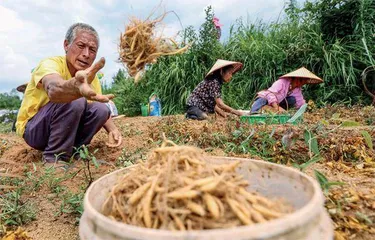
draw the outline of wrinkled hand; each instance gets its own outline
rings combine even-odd
[[[120,132],[116,129],[117,130],[114,130],[108,133],[108,142],[105,144],[109,147],[117,147],[121,145],[122,141],[122,137]]]
[[[101,102],[108,102],[109,100],[114,98],[114,94],[102,95],[98,94],[92,89],[91,84],[92,82],[95,78],[97,72],[104,67],[105,63],[105,59],[101,58],[98,62],[95,63],[87,69],[78,71],[75,75],[75,79],[76,79],[75,85],[82,96],[89,100]]]

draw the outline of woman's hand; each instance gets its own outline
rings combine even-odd
[[[220,117],[226,118],[227,116],[227,115],[221,108],[216,105],[214,109],[215,113]]]
[[[272,103],[272,108],[276,111],[274,112],[281,113],[286,112],[286,110],[281,107],[276,103]]]
[[[234,110],[233,112],[232,110],[232,113],[238,116],[242,116],[246,114],[242,111],[238,110]]]
[[[108,142],[105,144],[109,147],[117,147],[121,145],[122,141],[122,137],[120,132],[116,129],[114,130],[109,132],[108,135]]]

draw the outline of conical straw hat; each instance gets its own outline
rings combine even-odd
[[[29,83],[25,83],[21,85],[16,88],[17,91],[23,93],[24,93],[28,84]]]
[[[210,70],[207,74],[206,77],[211,74],[217,70],[230,65],[233,65],[234,69],[232,73],[233,74],[235,73],[242,68],[243,64],[239,62],[230,61],[219,59],[218,59]]]
[[[306,78],[306,83],[309,84],[318,84],[323,82],[323,80],[308,70],[304,67],[302,67],[294,71],[289,73],[282,76],[281,77],[281,78],[286,77],[293,77]]]

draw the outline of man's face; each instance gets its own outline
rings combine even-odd
[[[75,68],[69,70],[73,70],[75,75],[76,70],[77,71],[86,69],[91,66],[94,61],[95,60],[98,48],[98,42],[95,36],[89,32],[82,30],[77,30],[75,38],[69,46],[68,43],[65,39],[64,44],[64,48],[66,52],[66,56],[68,64],[68,66]]]

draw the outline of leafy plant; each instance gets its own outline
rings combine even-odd
[[[17,189],[17,190],[0,195],[0,225],[11,226],[19,226],[27,223],[35,219],[36,213],[33,205],[27,201],[21,200],[21,189]]]
[[[80,218],[84,211],[83,207],[84,191],[83,191],[76,193],[68,192],[63,195],[59,210],[56,215],[67,214],[71,214],[75,216],[76,218],[76,223],[78,223]]]
[[[363,130],[364,131],[361,131],[362,136],[363,136],[368,147],[372,150],[373,150],[373,145],[371,136],[368,132]]]
[[[242,128],[237,129],[232,132],[232,138],[229,138],[225,145],[225,151],[228,152],[240,153],[244,154],[249,153],[252,155],[259,156],[265,159],[271,159],[272,155],[274,152],[273,147],[275,146],[276,140],[273,136],[275,132],[275,127],[271,132],[255,130],[256,129],[247,129],[240,127]]]
[[[308,161],[301,164],[294,163],[293,166],[297,168],[301,171],[303,172],[306,168],[312,164],[313,164],[323,159],[322,158],[322,157],[318,155],[317,155],[313,157],[309,160]]]
[[[55,173],[56,173],[56,169],[53,167],[49,167],[51,168],[45,168],[44,173],[44,175],[43,175],[39,178],[39,185],[44,184],[53,192],[56,193],[58,193],[62,191],[61,187],[61,183],[66,180],[70,178],[70,176],[68,175],[64,175],[60,177],[57,177]],[[38,183],[35,184],[37,184],[36,187],[38,184]]]
[[[315,169],[314,172],[316,178],[320,185],[322,189],[325,194],[328,194],[329,189],[333,186],[342,185],[346,184],[343,182],[333,182],[329,181],[325,175],[319,171]]]
[[[117,164],[118,165],[122,167],[126,167],[130,166],[134,164],[140,159],[144,159],[146,155],[144,153],[145,150],[142,148],[138,148],[133,152],[129,152],[124,148],[122,151],[121,155],[118,157]]]
[[[309,154],[311,159],[314,155],[320,155],[319,147],[318,146],[317,138],[313,136],[312,132],[310,130],[306,129],[305,128],[304,135],[305,143],[307,144],[309,148]]]
[[[99,150],[97,149],[96,149],[91,153],[87,147],[86,145],[83,145],[76,149],[76,153],[74,154],[79,154],[79,156],[84,162],[86,167],[84,168],[84,172],[87,184],[87,189],[93,181],[92,173],[91,170],[90,165],[92,162],[97,169],[99,166],[99,164],[94,154]]]

